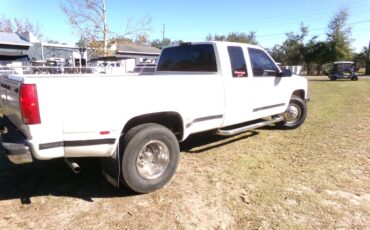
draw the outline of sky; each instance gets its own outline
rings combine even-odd
[[[312,0],[308,1],[298,0],[282,0],[278,1],[268,0],[253,1],[249,0],[230,0],[224,1],[202,0],[171,1],[167,0],[145,1],[106,0],[107,4],[107,19],[110,30],[117,34],[124,34],[127,22],[131,17],[134,21],[146,17],[150,17],[152,30],[149,34],[149,40],[162,39],[163,24],[165,27],[165,37],[172,40],[195,41],[203,41],[208,34],[222,34],[226,35],[230,32],[243,32],[256,31],[257,39],[261,46],[270,48],[277,44],[281,44],[286,38],[285,33],[292,31],[298,33],[302,21],[309,28],[308,39],[314,36],[318,36],[318,40],[326,40],[327,26],[331,19],[340,9],[348,8],[350,12],[350,18],[348,23],[352,28],[353,47],[356,52],[361,51],[362,47],[369,45],[370,37],[370,0]],[[0,17],[27,19],[34,24],[39,24],[46,39],[75,44],[81,36],[74,31],[60,7],[64,0],[0,0]]]

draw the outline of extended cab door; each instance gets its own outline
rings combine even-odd
[[[225,86],[225,116],[223,126],[227,126],[236,124],[244,122],[250,120],[252,115],[253,96],[251,70],[250,66],[247,65],[248,55],[247,50],[241,46],[233,45],[229,45],[224,48],[223,53],[219,53],[224,57],[229,57],[224,59],[223,67],[223,71]]]
[[[285,110],[287,101],[287,93],[291,93],[286,89],[284,77],[277,77],[277,74],[280,70],[270,56],[263,50],[257,47],[237,46],[228,45],[223,55],[229,57],[229,64],[224,63],[224,68],[223,72],[225,81],[225,118],[223,126],[227,126],[245,122],[281,113]]]
[[[252,105],[252,118],[256,119],[272,115],[281,113],[285,110],[287,101],[286,102],[287,97],[286,94],[290,92],[286,88],[284,82],[284,77],[278,76],[279,69],[271,57],[263,50],[258,48],[248,47],[248,52],[252,69],[253,78],[251,83],[253,88],[251,97],[253,98]]]

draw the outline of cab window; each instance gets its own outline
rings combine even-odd
[[[234,77],[247,77],[248,75],[247,73],[246,62],[245,60],[243,51],[241,47],[233,46],[229,46],[228,49],[228,51],[230,59],[232,75]]]
[[[217,72],[217,66],[215,53],[213,45],[209,44],[199,44],[191,45],[186,44],[178,46],[167,48],[163,50],[158,64],[157,71],[174,71],[197,72]]]
[[[271,58],[263,51],[259,49],[252,48],[248,48],[249,55],[250,57],[253,74],[255,77],[276,76],[276,75],[279,71],[277,67]]]

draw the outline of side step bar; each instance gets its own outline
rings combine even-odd
[[[280,122],[284,120],[284,117],[280,116],[278,117],[276,117],[270,120],[263,121],[249,125],[242,127],[237,128],[228,130],[224,130],[220,129],[216,131],[216,134],[223,136],[232,136],[238,134],[255,129],[272,124]]]

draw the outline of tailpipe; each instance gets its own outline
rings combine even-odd
[[[75,174],[77,174],[81,172],[81,169],[79,165],[74,161],[68,158],[65,158],[64,160],[66,163],[71,169]]]

